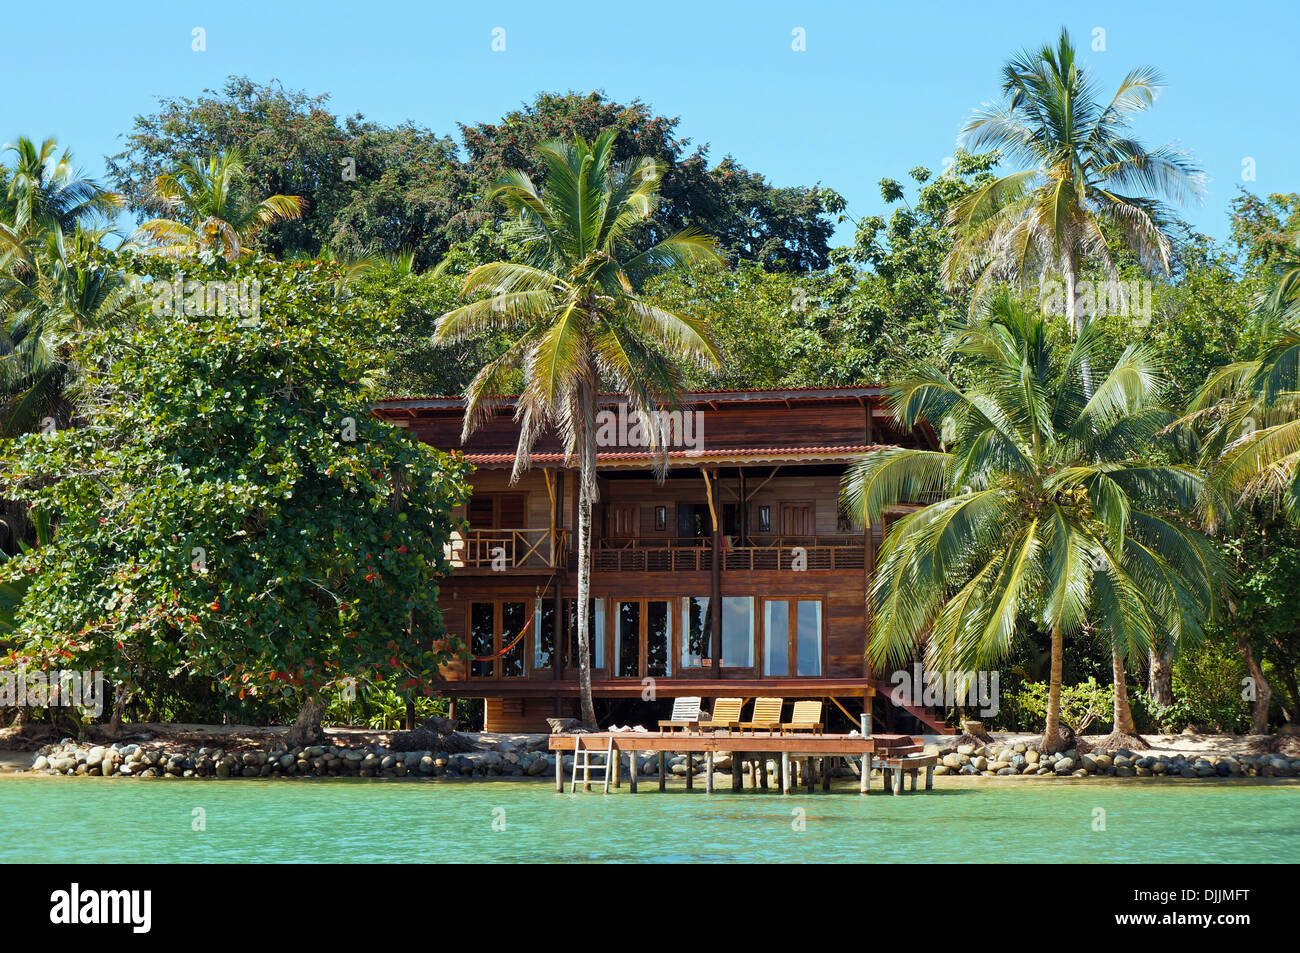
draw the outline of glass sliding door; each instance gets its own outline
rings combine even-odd
[[[501,602],[501,627],[497,636],[498,645],[495,651],[501,652],[499,678],[519,678],[525,675],[525,647],[527,639],[518,639],[528,621],[529,616],[527,603],[520,601]]]
[[[605,608],[606,600],[602,598],[588,598],[588,627],[591,655],[591,665],[593,669],[601,669],[605,667],[605,643],[606,637]],[[569,642],[569,654],[566,664],[576,674],[580,663],[577,620],[576,599],[566,600],[565,611],[565,627]]]
[[[646,659],[644,675],[652,677],[671,677],[672,632],[670,605],[668,601],[660,600],[647,601],[646,622]]]
[[[765,601],[764,606],[764,631],[763,676],[785,676],[789,674],[790,635],[789,628],[789,603],[785,601]]]
[[[721,665],[729,667],[752,667],[754,651],[754,597],[722,597],[722,654]]]
[[[641,638],[642,604],[638,601],[617,603],[614,640],[615,658],[615,674],[620,677],[640,677],[640,646]]]
[[[797,606],[797,630],[795,638],[796,660],[796,674],[802,676],[820,676],[822,672],[822,606],[820,601],[798,601]]]
[[[472,602],[470,606],[469,639],[470,655],[488,660],[480,661],[472,658],[470,662],[470,677],[491,678],[495,673],[494,661],[489,658],[495,652],[495,604],[491,602]]]
[[[694,596],[682,598],[683,632],[681,642],[681,659],[680,664],[682,668],[697,668],[702,666],[711,654],[711,632],[709,606],[709,596]]]

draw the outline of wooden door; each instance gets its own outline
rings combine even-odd
[[[626,539],[635,538],[638,534],[638,518],[639,508],[637,504],[625,503],[610,504],[608,508],[608,534],[611,538]]]
[[[781,506],[781,514],[780,535],[784,537],[811,537],[815,535],[814,511],[813,503],[808,502],[783,502]]]

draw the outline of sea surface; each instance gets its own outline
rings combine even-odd
[[[81,863],[482,862],[767,862],[1009,862],[1013,863],[1300,862],[1300,782],[1283,780],[1231,781],[1009,779],[1002,781],[938,778],[933,792],[860,797],[854,783],[831,792],[782,796],[770,793],[672,789],[661,794],[651,781],[638,792],[555,794],[553,781],[255,780],[193,780],[31,777],[0,778],[0,861]]]

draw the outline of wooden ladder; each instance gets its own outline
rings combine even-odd
[[[584,789],[590,789],[590,773],[592,769],[603,770],[604,793],[608,794],[611,775],[614,765],[613,759],[615,755],[613,737],[609,737],[604,765],[592,764],[592,756],[600,752],[583,746],[583,735],[575,735],[574,759],[570,793],[575,793],[578,780],[579,768],[583,773],[583,779]]]

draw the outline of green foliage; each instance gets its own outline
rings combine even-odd
[[[1185,721],[1215,731],[1238,733],[1249,729],[1251,722],[1249,704],[1243,700],[1243,680],[1248,673],[1241,655],[1232,643],[1218,639],[1207,639],[1203,644],[1181,655],[1175,662],[1173,672],[1174,697],[1179,706],[1175,716],[1185,716]]]
[[[363,688],[358,686],[355,700],[348,700],[342,695],[333,696],[323,716],[323,723],[329,725],[363,727],[378,731],[390,731],[404,728],[408,695],[384,688]],[[450,702],[447,698],[422,696],[413,698],[416,725],[434,716],[448,717]]]
[[[1060,720],[1078,734],[1093,732],[1102,724],[1109,725],[1113,703],[1113,687],[1108,684],[1099,684],[1096,679],[1091,677],[1082,682],[1062,686]],[[1031,730],[1043,721],[1047,714],[1049,698],[1049,684],[1043,681],[1025,683],[1016,691],[1003,695],[1007,707],[1006,720],[1017,727],[1013,730]]]
[[[31,579],[6,665],[102,669],[111,680],[152,691],[191,678],[238,697],[296,699],[351,677],[417,691],[449,654],[437,602],[437,577],[449,571],[443,547],[453,526],[452,509],[467,498],[464,461],[431,448],[371,416],[367,376],[371,319],[337,296],[337,272],[326,264],[279,264],[258,258],[240,265],[186,266],[186,282],[260,282],[260,313],[250,322],[228,314],[156,313],[124,340],[98,338],[98,360],[111,365],[104,398],[84,427],[19,439],[5,447],[0,494],[28,499],[58,519],[54,540],[8,562],[0,573],[8,580]],[[157,283],[180,277],[158,260],[138,259],[125,264]]]

